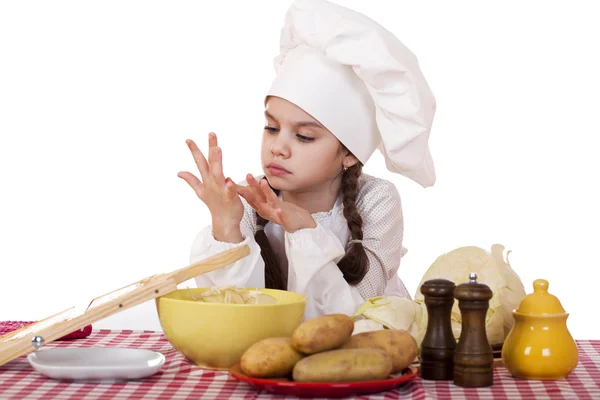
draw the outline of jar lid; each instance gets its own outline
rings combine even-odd
[[[566,313],[557,297],[547,292],[548,290],[549,284],[547,280],[541,279],[536,279],[533,283],[534,292],[525,296],[521,302],[516,312],[521,314],[536,315],[562,314]]]

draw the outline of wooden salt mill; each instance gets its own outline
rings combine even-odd
[[[431,380],[452,380],[454,371],[453,366],[453,360],[456,344],[456,340],[452,332],[451,321],[451,313],[454,302],[454,293],[456,286],[454,282],[443,279],[432,279],[423,283],[420,290],[424,297],[424,301],[427,308],[428,320],[426,332],[420,348],[420,375],[422,379]]]
[[[485,323],[486,314],[489,307],[489,301],[492,297],[493,293],[487,285],[478,282],[476,273],[471,273],[469,282],[458,285],[453,296],[458,300],[462,319],[461,334],[454,353],[454,384],[464,387],[484,387],[493,385],[493,352],[487,338]]]

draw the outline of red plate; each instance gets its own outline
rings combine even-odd
[[[375,381],[322,383],[299,382],[283,379],[271,379],[255,378],[245,375],[241,369],[240,363],[230,368],[230,374],[238,380],[248,383],[255,388],[264,390],[271,393],[291,395],[299,397],[342,397],[366,394],[372,394],[394,389],[418,376],[418,369],[413,367],[407,368],[399,374],[394,375],[387,379]]]

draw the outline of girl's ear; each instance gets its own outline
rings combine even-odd
[[[352,153],[348,152],[343,158],[342,163],[343,168],[346,169],[351,167],[358,163],[358,160]]]

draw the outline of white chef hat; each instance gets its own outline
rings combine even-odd
[[[365,165],[377,147],[383,153],[388,170],[406,176],[424,187],[432,186],[436,181],[435,171],[428,143],[430,130],[436,107],[435,99],[419,68],[415,55],[391,33],[374,21],[359,13],[324,0],[295,0],[287,10],[280,40],[280,53],[274,60],[277,75],[266,95],[284,98],[300,107],[326,127]]]

